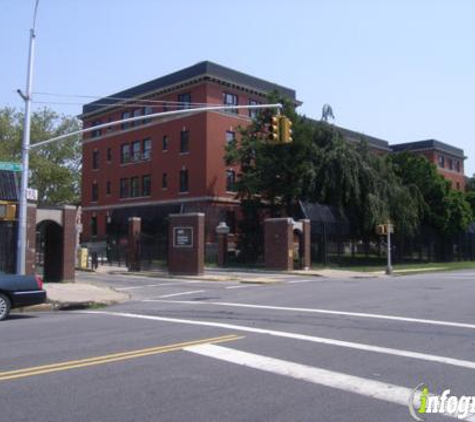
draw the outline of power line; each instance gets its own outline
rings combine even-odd
[[[71,94],[64,94],[44,92],[34,92],[33,95],[54,96],[58,97],[81,98],[98,99],[107,100],[111,100],[124,101],[135,104],[138,103],[155,104],[153,103],[162,104],[176,104],[181,105],[185,104],[189,105],[204,106],[208,105],[211,103],[190,102],[186,102],[163,100],[156,100],[141,98],[120,97],[112,96],[95,96],[91,95]],[[116,105],[114,104],[106,104],[109,105]]]

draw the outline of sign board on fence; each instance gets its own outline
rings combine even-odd
[[[173,227],[173,247],[193,247],[193,227]]]
[[[0,170],[9,171],[21,172],[22,170],[22,166],[20,163],[8,162],[0,162]]]

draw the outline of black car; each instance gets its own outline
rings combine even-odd
[[[0,321],[5,319],[9,316],[11,308],[15,308],[34,305],[44,303],[46,300],[46,292],[43,288],[43,281],[39,276],[19,275],[13,275],[0,273]]]

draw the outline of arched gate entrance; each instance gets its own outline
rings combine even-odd
[[[63,229],[57,222],[50,220],[44,220],[37,225],[36,234],[36,272],[43,277],[45,282],[56,282],[61,281],[63,272]]]

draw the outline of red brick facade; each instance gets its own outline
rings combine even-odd
[[[234,170],[225,166],[224,157],[226,143],[233,136],[239,139],[239,127],[245,127],[251,122],[250,111],[244,108],[235,113],[220,111],[211,111],[146,120],[146,114],[175,110],[179,107],[178,102],[184,100],[205,105],[222,105],[226,94],[240,105],[266,102],[266,93],[252,88],[216,78],[198,78],[181,83],[176,87],[164,87],[157,93],[142,92],[141,99],[133,98],[124,106],[96,107],[93,112],[88,112],[87,108],[82,116],[85,128],[100,124],[124,119],[124,112],[145,116],[139,123],[125,125],[120,124],[84,135],[82,180],[83,232],[82,241],[99,240],[105,239],[107,224],[116,209],[129,207],[156,206],[168,204],[186,205],[186,211],[202,211],[203,207],[219,208],[220,213],[207,212],[207,239],[212,240],[214,228],[226,213],[237,212],[238,204],[233,193],[227,190],[227,170]],[[127,143],[130,149],[128,156],[122,150]],[[187,175],[187,187],[184,183]]]
[[[461,191],[465,191],[465,187],[466,181],[464,173],[464,158],[462,157],[453,155],[442,151],[434,150],[426,150],[424,151],[418,151],[418,153],[426,157],[431,162],[437,166],[438,172],[451,182],[452,188]]]

